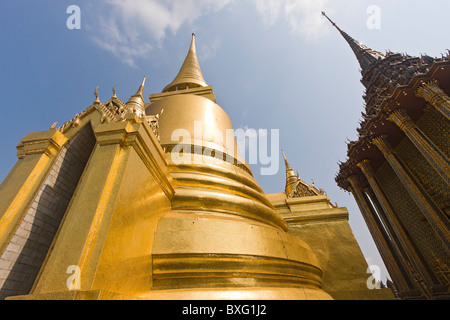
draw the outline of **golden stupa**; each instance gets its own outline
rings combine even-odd
[[[253,177],[250,166],[240,156],[234,136],[226,142],[216,137],[226,137],[233,128],[225,111],[217,103],[212,89],[204,80],[197,60],[194,33],[190,48],[178,75],[161,93],[150,95],[150,102],[144,103],[143,91],[145,78],[137,92],[125,104],[115,95],[104,104],[97,97],[93,104],[57,129],[53,126],[49,131],[28,134],[18,145],[18,162],[0,187],[0,298],[15,299],[157,299],[165,300],[186,299],[361,299],[392,298],[389,289],[369,290],[366,283],[368,278],[367,265],[348,224],[348,211],[332,205],[324,192],[303,182],[288,165],[286,158],[287,180],[286,192],[266,195]],[[174,134],[178,129],[190,139],[174,140]]]

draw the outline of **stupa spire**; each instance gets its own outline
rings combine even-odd
[[[115,89],[116,85],[114,85],[112,90],[113,94],[112,98],[117,98],[116,92]]]
[[[94,91],[95,98],[96,98],[94,102],[94,104],[100,104],[101,102],[98,96],[98,89],[99,87],[97,86]]]
[[[376,61],[380,60],[385,58],[385,55],[370,48],[366,46],[362,43],[354,39],[341,29],[322,11],[322,15],[326,17],[330,22],[341,34],[350,46],[356,57],[361,67],[361,69],[365,71],[370,69]]]
[[[143,92],[145,84],[146,78],[146,77],[145,75],[138,90],[136,93],[136,95],[139,95],[143,97]]]
[[[292,191],[296,188],[297,184],[298,184],[299,178],[295,173],[293,169],[290,166],[286,158],[284,151],[282,149],[282,152],[285,164],[286,170],[286,180],[285,191],[286,195],[291,195]]]
[[[138,90],[135,95],[131,96],[129,100],[126,104],[126,106],[137,112],[139,116],[142,116],[145,112],[145,107],[144,109],[145,104],[143,96],[143,92],[145,84],[146,79],[145,75]]]
[[[182,66],[178,74],[172,82],[163,89],[163,92],[171,91],[180,90],[197,87],[206,87],[207,85],[202,75],[198,60],[196,53],[195,38],[195,33],[192,33],[192,38],[190,47],[188,53]]]

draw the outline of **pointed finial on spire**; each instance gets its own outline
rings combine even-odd
[[[373,65],[377,61],[385,58],[385,55],[370,48],[366,46],[362,43],[356,40],[351,37],[345,32],[338,27],[326,14],[326,13],[322,11],[322,15],[327,18],[330,22],[341,34],[350,46],[356,57],[360,65],[362,70],[369,70]]]
[[[282,150],[281,149],[284,160],[286,169],[287,170],[292,168],[290,167],[285,155],[284,151]]]
[[[190,46],[189,51],[190,52],[196,53],[195,38],[195,33],[192,33],[192,37]]]
[[[115,89],[116,85],[114,85],[112,90],[113,94],[113,97],[111,98],[117,98]]]
[[[99,100],[98,93],[98,87],[99,89],[98,85],[95,89],[94,94],[96,98],[94,102],[94,104],[99,104],[102,102]]]
[[[146,78],[146,77],[145,75],[138,90],[136,94],[139,95],[143,96],[143,92],[145,84]]]
[[[320,12],[322,13],[322,15],[326,17],[331,23],[331,24],[337,28],[339,29],[337,30],[340,30],[338,26],[328,17],[324,11]]]
[[[283,157],[285,162],[286,172],[286,177],[285,192],[288,197],[290,197],[294,191],[297,185],[299,180],[298,176],[294,173],[294,171],[290,166],[286,158],[284,151],[282,150]]]

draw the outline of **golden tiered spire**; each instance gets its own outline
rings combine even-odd
[[[112,90],[113,94],[112,98],[117,98],[116,92],[115,89],[116,85],[114,85]]]
[[[100,104],[101,102],[98,96],[98,87],[99,89],[98,85],[95,89],[94,94],[96,98],[94,102],[94,104]]]
[[[287,160],[283,150],[282,151],[283,157],[285,162],[286,172],[286,181],[285,192],[287,196],[292,195],[295,190],[299,180],[300,180],[298,176],[294,173],[294,171],[290,166]]]
[[[137,108],[141,111],[145,110],[144,109],[145,101],[144,103],[143,92],[146,79],[146,76],[144,76],[143,80],[138,90],[135,95],[131,96],[129,100],[126,104],[129,107],[137,109],[135,108]]]
[[[290,166],[287,160],[283,150],[282,149],[282,153],[284,158],[286,169],[286,178],[285,193],[288,198],[293,198],[309,196],[322,195],[326,193],[322,189],[318,189],[314,186],[314,182],[310,185],[300,179],[299,175],[294,173],[294,170]]]
[[[198,61],[196,54],[195,41],[195,33],[192,33],[192,39],[190,47],[186,58],[178,74],[172,82],[163,89],[163,92],[179,90],[196,87],[206,87],[207,85],[203,77]]]

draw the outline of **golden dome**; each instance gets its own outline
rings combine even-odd
[[[184,94],[182,95],[174,95],[154,102],[147,107],[146,112],[149,115],[153,115],[160,114],[159,121],[159,126],[160,142],[163,147],[173,146],[181,142],[178,135],[173,133],[178,129],[185,130],[189,133],[191,140],[189,144],[212,149],[227,154],[242,163],[245,162],[240,155],[234,135],[234,131],[231,121],[226,113],[219,105],[204,97],[191,94]]]

